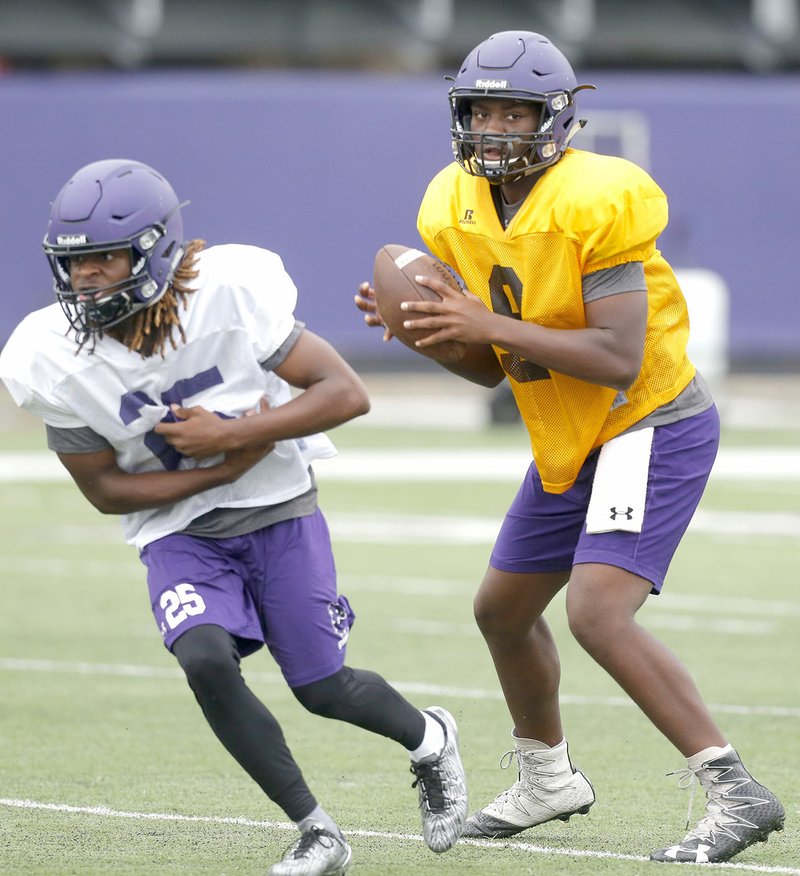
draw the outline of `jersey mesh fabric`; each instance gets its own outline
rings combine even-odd
[[[645,172],[626,161],[569,150],[567,157],[546,172],[506,230],[500,225],[487,181],[467,175],[455,164],[444,169],[431,183],[421,206],[418,225],[421,235],[432,252],[456,270],[470,290],[497,313],[558,329],[586,328],[581,275],[632,261],[643,262],[648,292],[648,319],[643,361],[639,377],[621,399],[616,390],[549,371],[496,347],[528,431],[537,468],[547,492],[563,492],[571,486],[588,453],[678,395],[693,377],[694,367],[686,356],[688,317],[685,301],[673,273],[654,244],[666,221],[666,198]]]
[[[65,333],[65,320],[58,304],[29,315],[15,331],[0,356],[0,374],[17,403],[58,429],[90,428],[114,448],[120,468],[132,472],[171,470],[215,463],[217,458],[197,462],[172,450],[153,428],[170,415],[169,404],[199,405],[224,417],[243,417],[265,398],[273,408],[291,400],[289,385],[260,364],[274,356],[295,330],[296,289],[277,254],[255,247],[232,245],[211,248],[200,253],[198,280],[180,316],[187,340],[165,354],[144,359],[109,337],[100,338],[91,353],[83,349],[77,356],[74,340]],[[274,450],[235,482],[210,489],[170,505],[133,512],[122,517],[126,540],[138,547],[184,528],[192,521],[218,508],[251,508],[280,504],[307,493],[313,484],[307,467],[314,458],[335,454],[333,446],[323,435],[277,442]]]

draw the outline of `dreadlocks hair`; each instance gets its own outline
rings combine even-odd
[[[198,276],[199,271],[196,267],[197,256],[205,246],[205,240],[194,239],[187,244],[185,253],[166,291],[156,303],[139,311],[119,326],[119,333],[114,336],[133,352],[137,352],[145,359],[157,353],[163,357],[169,344],[172,349],[177,349],[177,344],[172,332],[177,329],[181,341],[185,343],[185,335],[180,319],[179,310],[186,307],[188,296],[195,291],[188,284]]]

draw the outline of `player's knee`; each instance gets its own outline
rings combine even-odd
[[[569,628],[573,636],[583,649],[591,655],[601,648],[608,638],[608,631],[601,620],[603,612],[586,600],[567,600],[567,617]]]
[[[239,656],[233,638],[223,628],[212,625],[203,625],[188,630],[173,644],[173,652],[185,674],[190,687],[199,696],[230,685],[241,678],[239,671]]]
[[[578,611],[574,612],[568,612],[567,618],[570,631],[575,639],[585,650],[590,651],[593,639],[591,626],[583,613]]]
[[[480,592],[476,595],[473,605],[474,618],[479,629],[485,638],[516,636],[519,633],[525,634],[530,626],[526,625],[524,629],[516,630],[520,620],[510,612],[507,607],[495,599],[488,598]]]
[[[348,708],[354,695],[357,684],[352,671],[349,667],[343,667],[339,671],[323,679],[292,689],[293,694],[305,709],[314,714],[325,718],[344,719],[348,712]]]
[[[497,613],[494,605],[479,592],[475,597],[473,603],[473,613],[477,626],[484,633],[497,623]]]

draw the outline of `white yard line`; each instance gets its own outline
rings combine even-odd
[[[420,515],[416,514],[386,513],[353,514],[327,509],[325,515],[329,525],[334,543],[363,544],[367,543],[394,544],[481,545],[488,546],[494,544],[502,519],[502,514],[491,517]],[[723,512],[698,509],[689,527],[689,533],[709,535],[739,544],[770,538],[792,539],[800,547],[800,513],[784,512]],[[89,525],[64,523],[51,526],[46,531],[46,542],[54,546],[62,544],[73,545],[122,544],[122,534],[117,521],[108,519]],[[89,570],[97,564],[84,558],[80,568]],[[64,567],[61,559],[49,562],[50,567]],[[14,562],[7,555],[3,563]],[[45,556],[40,563],[48,564]]]
[[[314,465],[319,481],[407,481],[418,480],[445,481],[520,481],[530,458],[524,451],[451,450],[444,451],[351,450],[331,460],[317,460]],[[362,514],[333,513],[328,516],[334,538],[339,541],[366,541],[468,544],[473,543],[493,544],[501,522],[500,517],[449,517],[413,514]],[[712,480],[791,482],[800,479],[800,449],[787,448],[721,451],[712,474]],[[700,508],[692,520],[689,531],[739,538],[771,536],[794,538],[800,536],[800,512],[720,512]],[[0,482],[15,483],[66,481],[69,476],[53,454],[46,452],[0,454]],[[82,542],[93,534],[71,527],[62,537],[71,542]],[[57,528],[49,534],[54,541],[60,540]]]
[[[502,520],[502,514],[495,517],[445,516],[413,514],[351,514],[344,512],[326,513],[335,541],[401,543],[405,542],[451,544],[494,544]],[[784,512],[732,512],[708,511],[701,508],[695,513],[689,528],[690,532],[745,538],[770,536],[800,538],[800,513]]]
[[[513,449],[435,449],[413,450],[381,449],[348,449],[332,459],[315,461],[314,467],[320,479],[341,480],[367,480],[406,481],[410,480],[459,481],[493,480],[519,482],[531,461],[530,452],[521,446]],[[756,480],[800,480],[800,449],[792,447],[760,448],[721,449],[712,473],[712,479],[741,481]],[[0,481],[13,482],[68,480],[69,476],[54,454],[46,451],[0,453]]]
[[[0,657],[0,672],[12,672],[95,676],[184,681],[184,675],[178,667],[165,667],[118,663],[98,663],[10,657]],[[461,700],[502,701],[502,694],[499,689],[469,688],[446,686],[410,681],[389,680],[391,684],[403,693],[452,698]],[[754,706],[738,704],[709,704],[709,708],[720,713],[777,718],[800,719],[800,707],[766,706]],[[560,697],[562,704],[594,708],[601,707],[633,707],[632,701],[623,696],[588,696],[564,693]],[[285,682],[279,672],[251,671],[247,670],[248,681],[284,686]]]
[[[406,481],[410,480],[459,481],[494,480],[520,482],[532,459],[529,451],[522,446],[518,448],[478,449],[371,450],[349,449],[332,459],[315,461],[314,467],[321,479]],[[800,449],[791,447],[779,448],[742,448],[721,450],[714,465],[711,477],[717,480],[800,480]]]
[[[101,818],[115,818],[142,821],[189,822],[208,824],[243,826],[290,832],[296,831],[296,825],[285,822],[254,820],[241,817],[207,816],[197,816],[177,813],[142,812],[117,810],[107,806],[92,806],[43,802],[26,799],[0,798],[0,806],[17,809],[59,813],[67,815],[86,815]],[[488,852],[506,850],[542,856],[573,857],[642,862],[650,864],[649,857],[641,855],[628,855],[609,851],[572,848],[555,848],[524,842],[471,839],[463,838],[457,844],[480,848]],[[752,865],[730,862],[713,865],[715,870],[721,869],[745,872],[753,872],[786,876],[800,876],[800,869],[795,868],[761,865]],[[347,837],[376,838],[419,843],[423,841],[421,835],[369,830],[343,827],[343,831]]]

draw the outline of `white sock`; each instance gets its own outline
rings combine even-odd
[[[558,744],[551,746],[538,740],[525,738],[517,736],[513,731],[512,736],[516,745],[523,751],[538,750],[554,750],[565,745],[566,740],[562,739]]]
[[[687,765],[690,770],[696,770],[702,767],[706,763],[730,753],[733,749],[732,745],[728,744],[723,747],[713,746],[704,749],[687,759]]]
[[[439,755],[442,751],[446,742],[444,728],[438,720],[423,710],[422,714],[425,719],[426,727],[423,739],[419,746],[415,749],[409,752],[410,757],[413,762],[419,762],[428,757]]]
[[[540,779],[546,782],[548,787],[554,783],[563,782],[565,777],[570,778],[574,772],[569,756],[567,744],[565,738],[555,745],[551,746],[539,740],[518,737],[512,733],[512,737],[518,752],[517,756],[520,778],[531,773],[539,775]]]
[[[313,811],[307,816],[296,824],[301,833],[307,832],[314,826],[318,826],[330,832],[335,836],[341,836],[341,832],[335,822],[321,806],[317,805]]]

